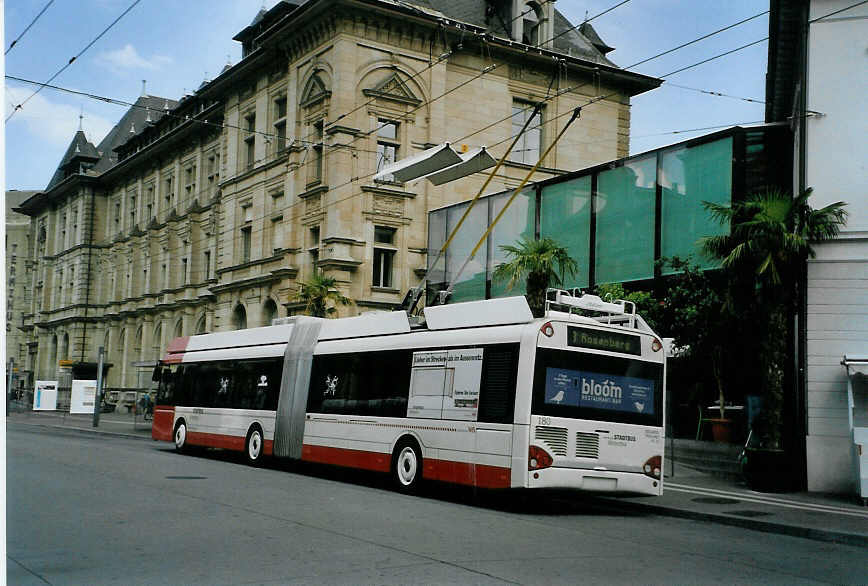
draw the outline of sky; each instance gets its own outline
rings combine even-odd
[[[142,80],[147,80],[147,94],[177,99],[214,76],[227,64],[240,61],[240,45],[231,38],[249,24],[260,8],[273,6],[277,0],[142,0],[51,84],[131,102],[142,94]],[[631,155],[712,131],[672,134],[676,131],[763,121],[764,105],[733,98],[713,96],[695,91],[699,89],[763,101],[768,44],[762,43],[676,75],[657,89],[632,99]],[[6,189],[44,189],[80,124],[89,140],[96,145],[126,111],[122,107],[45,88],[22,107],[6,124]],[[767,10],[768,2],[745,0],[633,0],[591,21],[602,40],[616,49],[607,56],[623,68],[646,58]],[[131,5],[134,0],[56,0],[5,57],[6,74],[44,83]],[[766,14],[745,24],[630,70],[656,77],[768,36],[768,18]],[[5,0],[5,50],[49,0]],[[616,0],[556,0],[556,6],[574,25],[615,5]],[[6,79],[5,114],[33,93],[35,87]]]

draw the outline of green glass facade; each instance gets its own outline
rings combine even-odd
[[[664,257],[688,257],[705,268],[715,268],[715,263],[701,254],[701,238],[725,233],[729,228],[721,225],[705,210],[704,201],[727,205],[750,190],[786,185],[791,170],[775,161],[787,160],[788,128],[768,126],[746,129],[738,127],[531,185],[513,201],[484,244],[456,281],[451,301],[463,301],[524,293],[523,283],[508,291],[506,284],[492,280],[493,269],[507,258],[501,247],[521,239],[550,237],[566,248],[579,267],[577,274],[564,282],[567,288],[592,286],[611,282],[645,282],[668,274],[656,261]],[[504,192],[479,199],[437,268],[429,266],[429,297],[448,286],[474,246],[512,193]],[[429,213],[429,264],[469,204],[465,202]]]

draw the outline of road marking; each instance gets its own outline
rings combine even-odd
[[[808,503],[780,498],[752,494],[741,492],[691,486],[668,482],[664,486],[664,494],[666,490],[709,496],[724,496],[744,501],[816,512],[831,513],[868,519],[868,511],[860,511],[848,508],[812,503]]]

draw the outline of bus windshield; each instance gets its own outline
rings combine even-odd
[[[576,351],[566,351],[539,348],[537,354],[534,376],[532,410],[534,414],[568,418],[617,422],[661,427],[663,418],[663,365],[631,358],[615,357]]]

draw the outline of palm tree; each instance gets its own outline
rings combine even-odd
[[[349,305],[352,301],[337,290],[337,279],[316,273],[307,281],[301,282],[296,299],[304,303],[304,311],[309,315],[315,317],[327,317],[337,312],[335,304]]]
[[[787,301],[805,260],[816,255],[811,243],[835,238],[846,221],[845,203],[837,202],[817,210],[810,207],[808,200],[812,190],[808,189],[795,199],[783,192],[772,190],[748,196],[744,201],[733,203],[731,207],[705,202],[705,207],[720,223],[731,227],[730,234],[705,238],[702,245],[705,253],[722,261],[722,268],[733,271],[745,271],[753,275],[761,292],[776,297],[782,293]]]
[[[845,203],[837,202],[815,210],[807,202],[811,193],[810,188],[796,197],[774,190],[754,194],[728,207],[706,202],[705,207],[721,224],[730,226],[730,233],[703,239],[702,246],[705,253],[720,260],[728,278],[727,305],[755,329],[752,343],[756,344],[760,378],[764,391],[764,404],[758,440],[767,447],[779,448],[781,444],[784,382],[790,340],[791,317],[797,309],[801,277],[806,260],[815,256],[814,243],[834,238],[846,221]]]
[[[535,240],[524,237],[514,245],[503,245],[499,248],[508,255],[509,260],[498,265],[493,272],[493,279],[507,282],[508,289],[512,289],[519,280],[526,279],[526,296],[533,315],[538,318],[544,315],[546,290],[551,285],[560,285],[567,275],[574,275],[579,265],[570,257],[566,248],[560,246],[551,238]]]

